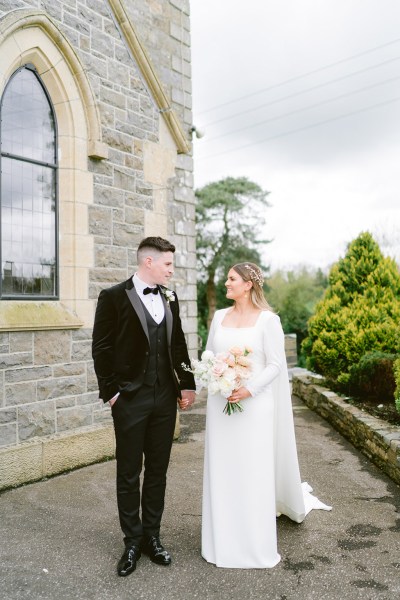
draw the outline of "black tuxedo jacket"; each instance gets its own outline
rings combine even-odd
[[[99,387],[100,397],[105,403],[119,392],[133,398],[142,385],[147,366],[150,348],[148,330],[144,308],[131,279],[101,291],[98,300],[93,331],[92,354]],[[182,362],[189,366],[189,358],[185,339],[180,320],[178,299],[174,292],[174,300],[168,303],[162,293],[165,309],[169,360],[173,379],[179,398],[183,389],[195,389],[194,376],[182,368]]]

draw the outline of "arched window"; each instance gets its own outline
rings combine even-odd
[[[57,190],[57,129],[54,111],[48,95],[33,65],[25,65],[12,75],[5,89],[0,103],[1,185],[0,207],[1,211],[1,272],[0,295],[2,299],[45,299],[54,299],[58,297]]]

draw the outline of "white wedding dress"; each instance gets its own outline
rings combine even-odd
[[[226,568],[271,568],[281,560],[277,548],[276,515],[282,513],[300,523],[312,508],[332,509],[310,494],[311,488],[306,484],[301,484],[297,455],[289,384],[284,347],[284,337],[279,317],[270,311],[261,312],[255,326],[243,328],[224,327],[221,323],[229,308],[215,312],[206,348],[216,353],[226,351],[233,346],[251,347],[252,377],[244,383],[253,396],[241,401],[244,412],[236,412],[229,416],[222,411],[227,401],[220,395],[209,395],[207,406],[202,523],[202,555],[207,561]]]

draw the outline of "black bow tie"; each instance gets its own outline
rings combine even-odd
[[[147,287],[145,289],[144,287],[143,294],[146,295],[147,295],[151,293],[157,295],[159,291],[158,287],[153,288]]]

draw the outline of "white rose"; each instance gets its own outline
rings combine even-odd
[[[222,396],[226,398],[230,396],[233,389],[232,382],[223,378],[221,378],[219,384],[220,382],[220,392]]]
[[[219,393],[219,386],[217,381],[210,381],[208,389],[209,389],[209,393],[212,395],[215,395]]]

